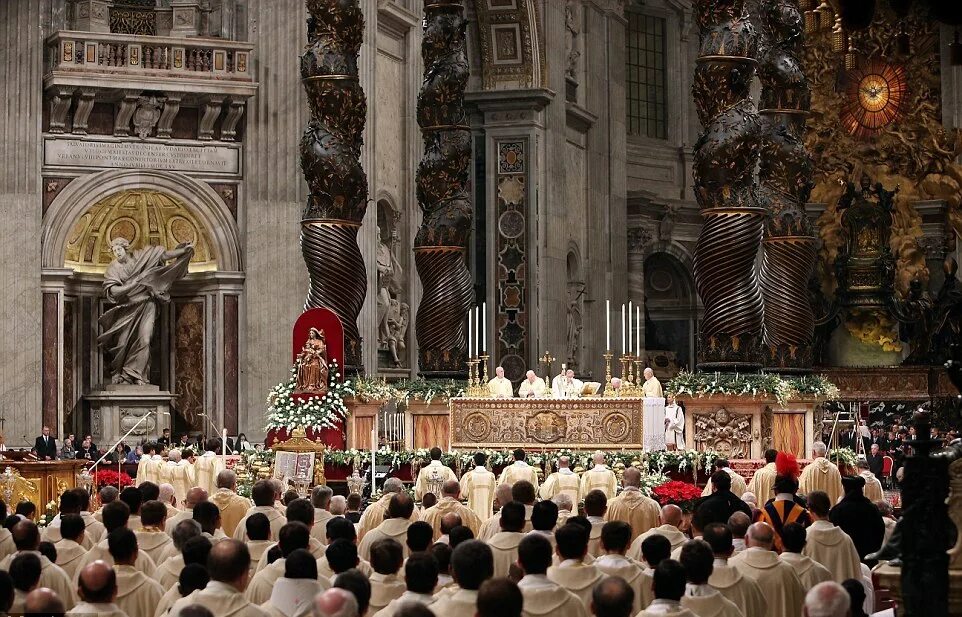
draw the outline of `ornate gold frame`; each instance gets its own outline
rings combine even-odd
[[[289,438],[285,441],[277,443],[271,448],[275,451],[300,453],[315,452],[314,477],[314,485],[321,485],[326,484],[326,477],[324,469],[324,454],[326,450],[325,444],[307,439],[305,428],[299,427],[292,430]],[[271,471],[273,476],[273,463]]]

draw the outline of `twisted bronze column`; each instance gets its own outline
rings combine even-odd
[[[816,260],[816,237],[804,209],[812,188],[812,160],[805,147],[803,138],[810,101],[810,88],[799,61],[802,50],[804,26],[797,0],[763,0],[758,7],[761,34],[759,75],[762,86],[760,112],[762,119],[762,143],[759,182],[759,202],[766,210],[763,247],[764,253],[761,282],[764,300],[764,338],[761,355],[764,368],[776,371],[800,373],[811,371],[814,330],[814,313],[809,299],[808,286]]]
[[[424,77],[417,104],[417,119],[422,132],[424,154],[417,171],[417,198],[423,213],[423,220],[415,239],[415,264],[423,286],[423,295],[415,318],[421,374],[428,377],[456,377],[465,375],[466,344],[465,317],[473,302],[472,279],[466,263],[472,220],[472,211],[466,186],[471,153],[471,137],[463,105],[464,92],[469,74],[465,43],[465,26],[461,0],[425,0],[426,26],[422,41]]]
[[[744,10],[744,0],[698,0],[696,9],[700,35],[700,52],[695,68],[693,95],[699,117],[704,129],[695,145],[694,162],[694,186],[704,223],[695,251],[694,268],[696,287],[705,309],[699,335],[698,367],[702,370],[757,369],[763,317],[763,303],[755,271],[755,260],[761,238],[764,212],[757,202],[754,173],[759,151],[760,127],[750,89],[755,70],[757,33]]]
[[[304,310],[324,306],[335,312],[343,323],[345,342],[345,369],[350,372],[362,372],[361,341],[357,320],[365,298],[367,283],[365,265],[356,239],[366,209],[368,192],[366,175],[359,161],[367,108],[365,95],[359,83],[357,61],[364,31],[364,19],[357,0],[307,0],[308,19],[308,46],[301,58],[302,81],[307,92],[311,118],[301,140],[301,165],[310,192],[301,222],[301,248],[311,279]]]

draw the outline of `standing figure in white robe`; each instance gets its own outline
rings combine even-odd
[[[196,485],[202,488],[210,494],[217,490],[216,477],[225,467],[224,459],[219,454],[221,451],[220,439],[209,439],[205,446],[205,451],[201,456],[196,458],[194,465],[195,479]]]
[[[663,398],[664,396],[662,387],[660,381],[655,377],[652,369],[647,367],[644,371],[645,382],[642,384],[643,396],[648,397]]]
[[[174,449],[169,452],[169,458],[165,470],[169,476],[169,482],[174,488],[175,492],[175,496],[179,503],[184,501],[187,493],[191,488],[195,486],[194,467],[189,461],[182,459],[180,450]]]
[[[665,408],[665,435],[666,445],[668,450],[683,450],[685,447],[684,430],[685,426],[685,419],[683,409],[675,403],[674,396],[669,396]]]
[[[478,517],[482,523],[492,516],[494,496],[496,485],[496,476],[485,467],[487,456],[479,452],[474,455],[475,468],[464,473],[460,481],[462,497],[468,498],[468,506]]]

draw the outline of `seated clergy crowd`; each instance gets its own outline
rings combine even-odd
[[[231,470],[218,469],[209,486],[191,485],[180,499],[172,484],[141,478],[137,487],[101,489],[101,508],[91,513],[88,492],[75,488],[61,494],[58,515],[42,529],[31,519],[35,512],[20,506],[0,527],[0,612],[141,617],[300,617],[476,617],[619,617],[669,615],[678,617],[857,617],[872,609],[874,592],[866,563],[881,546],[887,527],[879,508],[864,496],[862,478],[841,479],[832,463],[812,462],[817,487],[800,496],[797,465],[792,458],[769,451],[770,463],[747,484],[722,460],[717,464],[708,493],[698,501],[688,526],[678,505],[660,505],[641,491],[642,471],[627,467],[620,483],[599,452],[593,468],[577,475],[564,457],[542,484],[521,450],[496,480],[481,453],[461,479],[440,463],[441,451],[434,449],[431,463],[420,470],[412,497],[398,478],[386,479],[381,497],[367,506],[356,523],[347,516],[347,502],[326,486],[315,487],[308,498],[281,499],[285,487],[273,479],[255,482],[250,500],[237,494],[236,477]],[[838,481],[840,498],[825,488]]]

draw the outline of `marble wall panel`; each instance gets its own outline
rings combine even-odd
[[[197,301],[177,302],[174,306],[174,368],[173,391],[177,396],[175,407],[178,413],[191,429],[203,430],[205,423],[197,414],[205,412],[205,338],[205,316],[204,303]]]
[[[223,424],[229,434],[234,435],[239,432],[238,419],[239,358],[238,353],[239,342],[238,319],[239,297],[234,295],[228,295],[223,298],[223,343],[224,347],[223,356]]]

